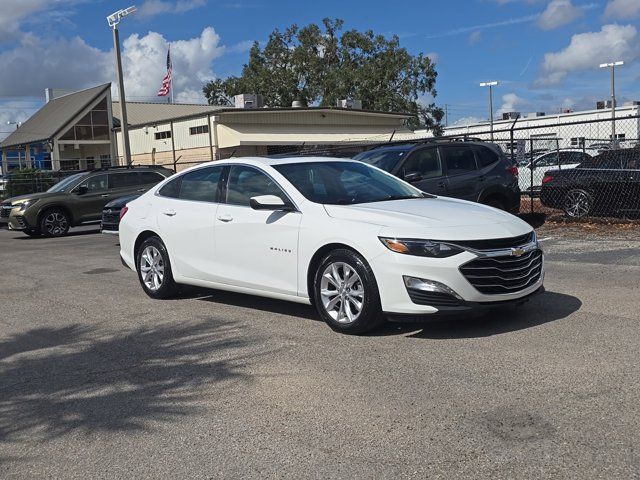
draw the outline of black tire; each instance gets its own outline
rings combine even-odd
[[[565,193],[562,204],[565,215],[572,218],[582,218],[589,215],[593,209],[593,198],[591,194],[585,190],[577,188],[578,189],[571,189]]]
[[[42,235],[46,237],[61,237],[67,235],[70,225],[70,219],[68,215],[64,210],[57,208],[54,208],[47,210],[40,216],[39,225],[39,230]]]
[[[41,236],[42,235],[40,231],[35,229],[26,229],[28,230],[24,230],[24,233],[29,236],[33,238],[36,238]]]
[[[314,304],[320,316],[333,330],[347,334],[360,334],[368,332],[380,326],[385,320],[382,313],[378,287],[373,272],[363,257],[356,252],[346,249],[337,249],[330,252],[323,258],[315,272],[313,286]],[[351,273],[340,289],[329,279],[324,280],[324,290],[331,289],[332,297],[322,295],[324,272],[336,265],[339,277],[342,268],[342,277]],[[339,297],[333,308],[339,308],[338,312],[327,309],[335,297]],[[355,317],[353,311],[357,309],[357,302],[361,305],[359,312]],[[347,314],[343,308],[348,308],[352,318],[346,318]],[[356,292],[360,291],[362,285],[362,296],[358,297]],[[344,265],[348,266],[350,270],[345,270]],[[357,278],[353,276],[353,272],[357,273]],[[356,278],[353,284],[348,283]],[[356,298],[362,298],[359,303]]]
[[[500,198],[496,197],[490,197],[482,201],[483,204],[488,206],[502,210],[506,210],[505,204]]]
[[[143,289],[148,296],[155,299],[167,299],[173,297],[177,292],[178,287],[173,278],[169,257],[165,245],[159,237],[155,236],[146,239],[139,248],[136,257],[136,269],[140,283]],[[162,267],[162,278],[158,281],[149,280],[148,277],[143,278],[143,270],[150,265],[148,254],[154,250],[158,253],[160,257],[154,265],[158,270],[153,270],[152,275],[156,280],[160,278],[153,275],[159,273],[159,268]],[[158,285],[158,288],[152,288],[146,284],[145,278],[149,281]],[[142,257],[147,254],[146,258]]]

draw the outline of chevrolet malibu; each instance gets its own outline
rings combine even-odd
[[[120,239],[122,261],[137,273],[143,291],[155,300],[172,297],[182,283],[314,305],[322,319],[333,329],[345,333],[364,333],[377,327],[386,319],[412,321],[510,303],[520,304],[543,289],[544,270],[543,255],[532,228],[518,218],[494,208],[467,201],[428,195],[380,169],[356,161],[324,158],[284,159],[242,158],[200,165],[167,179],[121,210]]]

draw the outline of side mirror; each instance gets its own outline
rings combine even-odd
[[[87,185],[80,185],[77,189],[76,191],[77,195],[83,195],[87,193],[88,192],[88,188]]]
[[[250,205],[252,209],[257,210],[264,210],[279,211],[277,210],[288,211],[292,208],[286,204],[281,198],[275,195],[262,195],[250,198]]]
[[[413,182],[421,180],[424,177],[418,172],[409,172],[404,175],[404,180],[407,182]]]

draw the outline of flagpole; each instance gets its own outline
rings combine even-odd
[[[171,60],[171,82],[170,87],[171,101],[172,105],[174,102],[174,98],[173,79],[173,65]],[[169,45],[169,53],[170,51],[170,43]]]

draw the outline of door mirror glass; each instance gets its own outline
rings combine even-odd
[[[77,195],[83,195],[87,193],[88,191],[88,186],[85,184],[78,186],[76,191]]]
[[[275,195],[259,195],[261,196],[250,197],[250,205],[252,209],[257,210],[287,210],[289,209],[281,198]]]
[[[411,171],[413,172],[409,172],[404,175],[404,180],[408,182],[415,182],[421,180],[423,177],[421,173],[419,172]]]

